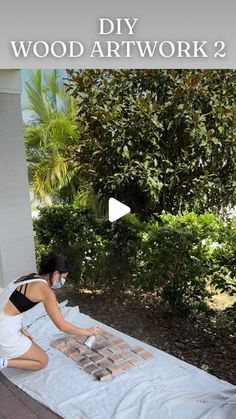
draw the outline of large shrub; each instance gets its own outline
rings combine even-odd
[[[92,282],[96,281],[97,275],[99,271],[98,267],[99,263],[104,257],[104,243],[99,232],[102,228],[106,228],[106,221],[98,222],[91,211],[78,209],[68,205],[69,206],[56,206],[44,208],[40,211],[39,217],[34,221],[34,225],[39,251],[53,251],[62,254],[67,258],[71,268],[71,275],[72,279],[78,281],[81,286],[89,286]]]
[[[214,251],[214,263],[212,268],[213,272],[213,283],[217,289],[221,292],[227,292],[231,295],[236,295],[236,216],[225,228],[221,235],[219,239],[219,246],[216,247]]]
[[[144,291],[155,291],[177,311],[186,313],[193,309],[201,310],[207,308],[205,301],[210,295],[208,284],[212,283],[224,291],[232,291],[235,278],[235,253],[236,235],[235,223],[229,227],[212,213],[207,213],[200,215],[186,212],[182,215],[175,216],[164,212],[157,219],[153,219],[148,222],[140,222],[135,215],[131,214],[119,220],[112,224],[104,218],[97,218],[93,212],[76,208],[72,206],[56,206],[42,209],[38,218],[34,222],[35,236],[38,258],[40,253],[53,250],[67,257],[71,267],[71,277],[80,287],[99,288],[109,292],[111,298],[120,294],[127,289],[135,288]]]
[[[142,228],[142,224],[138,220],[135,215],[131,214],[115,222],[110,230],[109,235],[107,238],[107,247],[106,258],[103,270],[103,276],[102,283],[106,284],[106,288],[112,291],[113,295],[117,295],[123,291],[135,285],[136,276],[139,268],[137,264],[137,252],[141,245],[141,238],[140,233]]]
[[[139,256],[140,260],[140,288],[147,290],[157,290],[163,298],[167,302],[178,311],[188,311],[192,308],[203,309],[205,298],[209,296],[207,289],[207,284],[208,276],[211,272],[212,258],[212,241],[216,240],[223,226],[222,222],[213,215],[208,213],[198,216],[193,213],[187,213],[175,216],[170,214],[162,213],[159,221],[150,222],[147,227],[147,231],[143,233],[143,237],[142,248]]]
[[[78,209],[68,205],[69,206],[55,206],[42,209],[38,218],[34,221],[35,241],[37,248],[37,259],[39,259],[41,252],[53,251],[62,254],[67,258],[71,268],[71,278],[82,287],[97,287],[105,289],[114,295],[118,295],[122,291],[131,285],[133,277],[136,271],[136,259],[137,247],[139,238],[138,233],[140,224],[134,215],[130,215],[112,224],[103,218],[97,218],[92,211]]]
[[[236,205],[236,191],[234,182],[236,165],[235,122],[235,70],[184,70],[149,69],[135,70],[131,69],[113,70],[89,69],[91,70],[69,70],[68,89],[76,100],[76,109],[79,129],[77,146],[69,146],[68,151],[70,158],[79,168],[80,177],[91,184],[96,195],[106,203],[110,195],[122,200],[132,207],[134,212],[144,219],[148,219],[155,211],[159,213],[163,210],[176,214],[186,209],[200,213],[210,209],[218,212],[228,205]]]

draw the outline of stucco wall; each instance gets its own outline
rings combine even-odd
[[[25,154],[23,139],[22,119],[20,97],[20,72],[16,70],[0,70],[0,287],[4,287],[9,282],[23,273],[35,271],[35,259],[32,228],[31,212]]]

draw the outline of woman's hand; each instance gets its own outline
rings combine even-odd
[[[21,329],[21,333],[26,336],[29,337],[33,342],[33,338],[32,335],[27,331],[28,330],[22,327]]]
[[[96,327],[90,327],[92,328],[85,329],[86,333],[87,336],[96,335],[94,336],[99,336],[101,335],[101,331],[99,327],[95,326]]]

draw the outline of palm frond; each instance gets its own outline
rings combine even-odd
[[[78,181],[79,171],[70,160],[70,147],[76,145],[78,141],[79,133],[78,126],[76,120],[76,108],[75,99],[69,96],[66,92],[60,79],[58,70],[54,70],[49,73],[43,73],[41,69],[35,72],[31,71],[29,80],[26,83],[26,91],[28,99],[28,103],[25,108],[30,110],[35,114],[34,118],[25,124],[25,140],[28,168],[28,172],[32,195],[41,203],[47,204],[53,202],[53,199],[58,199],[61,190],[68,188],[70,196],[76,194],[78,189]]]
[[[26,92],[28,99],[28,104],[25,108],[33,111],[36,115],[39,122],[47,120],[49,116],[49,106],[45,95],[44,95],[42,83],[42,74],[41,70],[36,70],[36,72],[32,71],[31,70],[29,80],[25,82],[25,86]]]

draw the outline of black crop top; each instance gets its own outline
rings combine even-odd
[[[20,292],[22,291],[21,290],[24,285],[21,285],[20,290],[19,292],[16,288],[12,294],[11,295],[9,299],[14,305],[18,310],[21,313],[27,311],[39,303],[40,302],[33,302],[27,298],[25,294],[26,294],[27,284],[25,284],[24,294]]]

